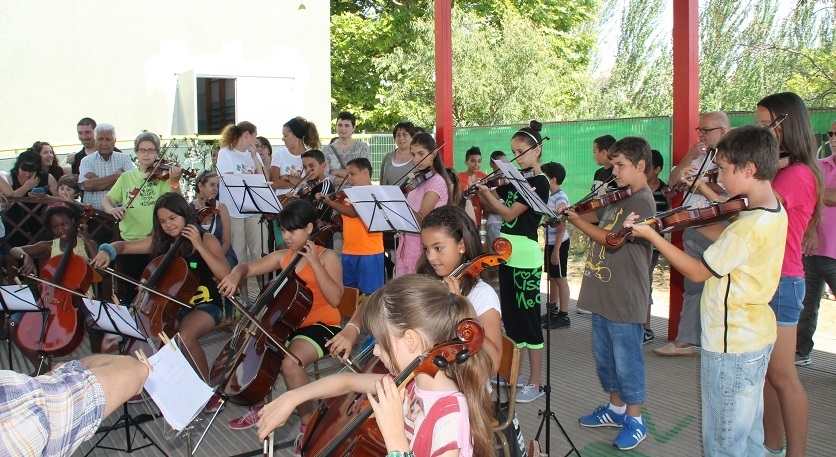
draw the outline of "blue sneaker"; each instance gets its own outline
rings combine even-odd
[[[636,418],[628,416],[624,418],[622,428],[613,442],[613,446],[621,450],[631,450],[640,444],[646,437],[646,426],[644,423],[640,423]]]
[[[614,412],[608,408],[608,404],[597,407],[592,414],[579,417],[579,422],[582,426],[589,427],[600,427],[604,426],[615,427],[620,427],[623,425],[625,418],[625,414],[619,414]]]

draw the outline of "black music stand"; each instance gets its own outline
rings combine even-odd
[[[88,456],[97,448],[112,450],[129,453],[152,446],[156,448],[164,455],[168,455],[162,449],[148,434],[141,426],[141,424],[156,419],[153,415],[147,413],[134,416],[130,414],[127,401],[123,405],[123,412],[119,419],[111,426],[102,426],[97,430],[96,434],[104,433],[93,446],[84,456]],[[122,337],[119,344],[119,355],[125,355],[125,351],[130,338],[148,342],[134,323],[134,319],[126,307],[107,302],[103,300],[95,300],[84,297],[83,302],[95,321],[94,325],[91,329]],[[102,441],[106,438],[109,433],[120,428],[125,428],[125,448],[118,448],[101,445]],[[149,443],[134,448],[133,441],[138,431]],[[134,427],[135,431],[131,433],[130,427]]]
[[[541,433],[545,426],[546,438],[546,454],[551,455],[550,448],[551,442],[550,427],[552,418],[572,448],[564,456],[574,453],[580,457],[580,453],[564,428],[551,408],[551,334],[552,330],[550,326],[551,313],[547,311],[546,354],[546,381],[543,387],[546,400],[545,410],[538,410],[541,420],[534,441],[538,441]],[[529,206],[537,213],[553,219],[559,218],[538,195],[532,190],[527,181],[517,169],[510,163],[494,160],[498,167],[502,171]],[[551,300],[547,292],[547,303]]]
[[[9,370],[13,370],[12,346],[10,330],[10,319],[13,314],[21,312],[35,312],[48,313],[48,310],[37,306],[35,297],[29,285],[5,285],[0,287],[0,305],[5,315],[5,323],[7,339],[7,354],[9,362]],[[40,365],[44,364],[42,356]],[[40,372],[40,366],[35,368]],[[41,337],[43,340],[43,333]]]
[[[220,176],[226,190],[226,195],[233,204],[236,209],[242,214],[278,214],[282,209],[282,205],[278,200],[274,191],[263,175],[259,174],[221,174]]]

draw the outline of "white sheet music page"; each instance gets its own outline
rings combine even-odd
[[[36,304],[36,300],[31,289],[27,286],[9,285],[0,286],[0,297],[8,311],[36,311],[40,309]]]
[[[174,430],[181,431],[193,420],[209,400],[213,392],[209,386],[203,382],[184,356],[180,349],[172,350],[171,346],[165,345],[155,354],[147,358],[153,369],[149,374],[144,386],[147,391],[159,408],[165,419]],[[170,344],[176,347],[176,343],[172,340]]]

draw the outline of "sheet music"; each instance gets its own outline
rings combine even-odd
[[[404,194],[398,186],[384,186],[370,185],[343,189],[369,232],[389,232],[396,231],[416,233],[420,232],[420,226],[413,212],[407,203]]]
[[[265,213],[276,214],[280,212],[282,207],[276,196],[275,192],[270,186],[263,175],[259,174],[220,174],[229,198],[240,213]]]
[[[514,164],[499,160],[493,160],[497,166],[504,174],[523,197],[528,204],[536,213],[545,215],[553,218],[557,217],[544,201],[533,191],[527,181],[520,172],[515,168]]]
[[[24,286],[14,285],[5,285],[0,287],[0,298],[7,311],[23,312],[34,311],[38,311],[41,309],[37,306],[37,302],[30,287],[25,285]]]
[[[165,419],[172,428],[179,431],[183,430],[200,412],[212,396],[213,392],[211,388],[201,380],[199,376],[188,362],[174,340],[165,345],[156,353],[147,359],[153,368],[146,381],[144,387],[159,408]],[[173,351],[171,344],[175,347]]]
[[[102,300],[93,300],[86,297],[82,299],[85,306],[94,318],[96,325],[106,332],[123,335],[143,341],[147,339],[137,328],[134,317],[130,314],[128,307],[119,305]]]

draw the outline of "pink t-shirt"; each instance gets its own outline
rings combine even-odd
[[[779,170],[772,184],[773,190],[779,194],[785,201],[784,205],[788,216],[788,226],[785,252],[781,272],[782,276],[799,277],[804,277],[804,272],[801,260],[801,243],[803,235],[811,218],[817,202],[817,193],[815,176],[805,164],[794,164],[783,169]]]
[[[823,206],[821,214],[821,219],[817,225],[818,243],[818,248],[814,251],[813,255],[824,256],[836,259],[836,232],[833,227],[836,226],[836,206]],[[820,159],[819,164],[822,170],[824,178],[825,189],[830,190],[836,189],[836,156],[831,156],[824,159]]]
[[[420,235],[415,233],[404,233],[400,238],[400,242],[396,251],[395,272],[395,276],[400,276],[408,274],[414,274],[416,271],[417,262],[420,257],[422,250]],[[436,174],[407,194],[407,203],[415,212],[419,211],[425,194],[429,192],[433,192],[440,196],[434,208],[447,204],[449,194],[446,181],[440,175]]]
[[[405,430],[410,446],[416,457],[434,457],[457,448],[461,457],[471,457],[473,453],[468,406],[464,395],[458,391],[427,391],[419,389],[412,380],[405,389],[406,398],[404,404]]]

